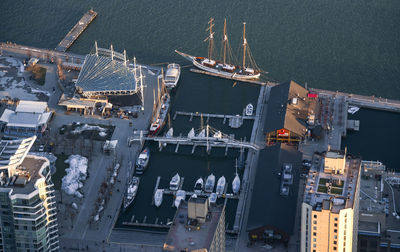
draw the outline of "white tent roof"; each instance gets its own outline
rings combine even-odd
[[[47,103],[45,102],[33,101],[29,101],[21,100],[17,106],[15,111],[18,112],[37,113],[44,113],[47,109]]]

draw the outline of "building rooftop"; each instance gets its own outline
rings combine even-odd
[[[136,91],[137,85],[135,75],[135,71],[127,66],[125,62],[116,57],[112,58],[113,52],[111,55],[91,53],[87,55],[84,62],[77,81],[76,86],[84,92],[91,92]]]
[[[48,107],[47,102],[33,101],[20,100],[15,110],[15,112],[37,113],[42,113],[46,112]]]
[[[398,210],[400,206],[400,191],[395,189],[391,190],[390,184],[400,183],[400,174],[396,174],[387,172],[385,165],[377,161],[362,161],[362,165],[360,185],[360,203],[359,210],[360,214],[359,221],[359,234],[376,235],[386,233],[387,238],[393,243],[400,245],[400,236],[397,234],[400,233],[400,220],[393,215],[394,204]],[[393,198],[393,193],[395,194]]]
[[[303,202],[313,206],[315,210],[330,209],[332,212],[337,213],[341,210],[347,208],[353,208],[354,200],[361,160],[347,155],[344,174],[340,174],[324,173],[324,167],[323,156],[316,154],[314,154],[312,165],[309,172],[304,195]]]
[[[31,137],[22,139],[9,140],[5,140],[5,139],[0,140],[0,169],[8,168],[8,166],[13,165],[18,165],[22,163],[25,157],[31,148],[33,144],[36,139],[36,135]]]
[[[28,194],[36,190],[35,185],[36,181],[43,176],[39,172],[45,162],[49,163],[47,159],[43,157],[28,155],[23,161],[16,169],[16,174],[18,176],[13,185],[11,185],[13,189],[12,194]]]
[[[205,223],[198,223],[190,222],[188,218],[188,204],[182,201],[178,209],[172,224],[169,231],[165,242],[163,247],[163,251],[185,251],[186,248],[190,251],[205,249],[209,250],[211,244],[213,239],[214,234],[217,228],[219,221],[221,215],[223,210],[223,206],[218,206],[211,204],[208,211],[208,216]]]

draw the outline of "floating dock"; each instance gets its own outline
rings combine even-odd
[[[243,120],[254,120],[255,116],[235,115],[212,114],[207,113],[191,112],[176,111],[173,117],[174,121],[178,115],[185,116],[190,116],[189,121],[193,121],[193,117],[201,117],[206,118],[206,123],[208,124],[210,118],[214,118],[223,119],[223,124],[225,124],[227,118],[229,121],[229,126],[232,128],[238,128],[243,124]]]
[[[278,83],[270,82],[271,81],[264,82],[257,80],[247,80],[239,78],[234,77],[233,75],[230,77],[222,76],[218,74],[201,70],[200,69],[192,68],[191,67],[190,71],[196,73],[204,74],[212,76],[224,78],[242,82],[250,83],[259,85],[274,86],[278,85]]]
[[[87,27],[96,17],[97,16],[97,12],[96,12],[91,9],[83,15],[83,16],[78,22],[69,32],[65,37],[58,45],[55,49],[56,51],[65,52],[75,41]]]

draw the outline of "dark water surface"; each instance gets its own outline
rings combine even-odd
[[[223,19],[227,17],[230,40],[234,53],[238,53],[243,21],[247,22],[248,41],[258,65],[268,73],[271,80],[285,81],[292,79],[312,87],[400,99],[400,28],[400,4],[398,0],[313,1],[309,0],[301,1],[274,0],[264,1],[190,1],[186,0],[168,1],[137,0],[133,1],[76,1],[46,0],[33,2],[2,0],[0,4],[0,41],[9,41],[38,47],[55,48],[58,43],[88,9],[92,7],[100,14],[69,50],[83,55],[91,50],[96,39],[102,48],[111,44],[119,51],[126,49],[130,57],[136,56],[139,62],[150,64],[173,61],[185,66],[187,62],[174,53],[175,49],[198,55],[206,55],[206,45],[201,42],[206,36],[205,29],[210,16],[215,17],[216,45],[221,37]],[[157,146],[153,146],[149,170],[144,174],[134,206],[118,219],[118,224],[134,215],[141,222],[146,215],[153,224],[157,215],[162,223],[173,216],[172,198],[165,197],[160,210],[150,205],[156,177],[162,176],[161,185],[166,187],[171,177],[177,172],[185,177],[184,189],[191,189],[199,176],[207,177],[212,171],[218,177],[224,174],[230,184],[233,178],[235,159],[238,153],[232,150],[226,158],[223,150],[213,150],[211,157],[205,154],[204,149],[198,148],[195,155],[190,155],[191,148],[181,147],[178,155],[171,146],[159,154]],[[191,73],[185,68],[181,77],[180,85],[173,98],[172,116],[175,111],[184,111],[232,114],[240,114],[247,103],[256,103],[260,87],[239,83],[233,87],[234,82]],[[357,133],[350,133],[344,141],[350,152],[363,154],[364,159],[377,159],[386,163],[388,167],[400,167],[400,163],[396,157],[399,148],[396,133],[400,121],[398,114],[365,110],[361,110],[354,116],[361,119],[361,130]],[[210,125],[239,138],[250,138],[252,123],[247,121],[240,129],[232,130],[220,120],[210,120]],[[175,134],[186,134],[192,127],[197,128],[201,125],[199,118],[188,123],[188,118],[178,116],[172,123]],[[233,222],[235,202],[231,200],[228,204],[227,222],[230,229]]]

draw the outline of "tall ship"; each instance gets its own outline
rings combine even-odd
[[[258,70],[257,66],[251,54],[246,38],[246,23],[243,23],[243,31],[242,54],[242,65],[237,65],[231,64],[232,51],[229,45],[226,26],[226,18],[224,22],[224,31],[222,43],[222,59],[217,59],[214,55],[214,34],[213,30],[214,20],[212,17],[208,23],[209,25],[206,31],[210,32],[205,41],[208,41],[208,53],[207,57],[200,57],[194,56],[175,50],[175,52],[192,62],[194,66],[200,69],[214,74],[220,77],[231,79],[244,80],[258,79],[260,76],[260,70]]]
[[[127,186],[126,193],[125,193],[123,202],[124,210],[131,205],[135,198],[138,190],[140,179],[139,177],[133,177],[128,181]]]
[[[165,85],[163,77],[163,73],[162,75],[158,77],[158,87],[157,98],[155,95],[155,90],[153,90],[154,102],[151,122],[149,130],[149,135],[155,136],[156,135],[160,132],[166,123],[167,119],[167,116],[169,112],[171,103],[169,94],[165,86]],[[161,80],[161,89],[160,86],[160,78]]]

